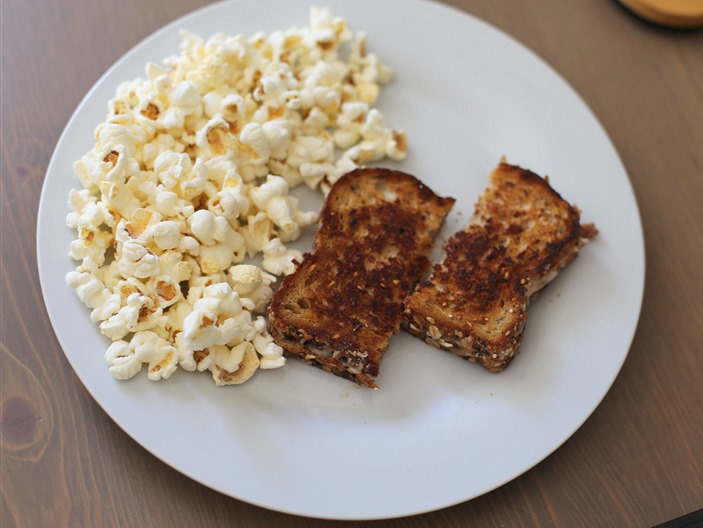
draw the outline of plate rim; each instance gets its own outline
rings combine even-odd
[[[286,509],[234,495],[229,491],[221,489],[180,469],[149,446],[138,440],[139,445],[160,460],[189,478],[228,496],[265,508],[290,514],[315,518],[345,520],[366,520],[392,518],[423,513],[448,507],[474,498],[497,489],[528,471],[550,456],[575,434],[590,417],[611,389],[627,358],[638,327],[643,302],[646,273],[646,253],[643,227],[635,192],[627,171],[611,138],[589,105],[565,78],[540,56],[510,34],[470,13],[454,7],[425,0],[412,0],[409,4],[421,5],[428,9],[439,9],[471,19],[475,23],[485,26],[538,61],[561,81],[562,88],[568,89],[588,113],[609,145],[619,164],[632,197],[638,226],[641,269],[641,277],[637,289],[639,293],[634,323],[626,339],[629,345],[607,385],[607,389],[571,432],[541,458],[532,462],[529,467],[476,495],[414,512],[402,511],[391,515],[353,516],[316,515],[311,512],[303,512]],[[47,198],[45,191],[50,174],[56,170],[57,153],[64,144],[76,119],[95,92],[121,64],[129,60],[149,43],[158,39],[190,19],[199,17],[208,12],[243,3],[241,0],[223,0],[193,10],[162,26],[138,42],[113,63],[95,82],[83,97],[71,115],[58,139],[47,168],[41,192],[37,213],[36,246],[38,271],[43,301],[55,335],[73,371],[94,400],[127,435],[136,440],[134,436],[118,418],[107,411],[94,392],[89,381],[85,380],[69,355],[56,325],[53,312],[49,307],[46,279],[43,264],[50,255],[46,255],[42,244],[45,234],[43,228],[50,220],[45,215]]]

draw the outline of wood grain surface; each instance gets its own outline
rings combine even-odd
[[[141,527],[184,526],[301,527],[306,526],[453,527],[595,527],[652,526],[703,507],[703,32],[667,30],[641,21],[612,0],[511,0],[450,0],[451,5],[474,14],[510,34],[539,54],[573,85],[602,122],[626,165],[640,206],[646,242],[646,287],[641,318],[627,361],[609,394],[583,427],[554,454],[521,477],[482,497],[447,509],[407,518],[372,522],[329,522],[276,513],[223,496],[181,475],[141,448],[104,414],[74,374],[56,340],[44,308],[37,275],[35,241],[37,207],[47,164],[64,125],[87,90],[118,57],[160,26],[208,2],[201,0],[59,0],[3,0],[1,15],[2,178],[1,197],[2,496],[1,527]]]

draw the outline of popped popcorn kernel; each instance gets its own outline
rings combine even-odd
[[[303,257],[300,251],[288,248],[283,245],[280,238],[275,238],[262,247],[263,257],[262,264],[265,270],[275,275],[288,275],[294,272],[296,267],[295,262],[301,262]]]
[[[130,379],[142,369],[142,362],[130,347],[128,342],[121,340],[116,340],[108,348],[105,354],[105,358],[106,362],[109,366],[109,370],[116,379],[123,380]]]
[[[230,350],[226,347],[216,347],[214,354],[215,354],[210,370],[216,385],[221,386],[235,384],[240,384],[248,380],[255,372],[259,367],[260,361],[253,346],[250,342],[244,342]]]
[[[155,381],[169,378],[177,367],[178,356],[175,347],[170,344],[167,340],[160,337],[156,333],[149,331],[138,331],[132,338],[129,344],[130,349],[134,351],[134,355],[140,362],[148,364],[148,378]]]
[[[333,15],[328,8],[312,8],[309,13],[309,26],[247,36],[218,33],[205,39],[183,30],[180,51],[159,64],[147,63],[144,77],[121,83],[108,103],[106,119],[95,128],[93,148],[72,165],[81,188],[69,192],[66,225],[77,233],[67,252],[78,263],[65,280],[90,311],[90,318],[112,343],[104,354],[111,375],[122,380],[132,378],[146,366],[148,380],[168,379],[177,369],[210,373],[216,385],[240,384],[259,370],[284,366],[283,349],[274,343],[263,317],[278,277],[292,273],[303,254],[287,246],[318,220],[318,211],[304,211],[291,189],[303,184],[325,194],[342,175],[365,164],[385,159],[401,160],[407,155],[408,139],[402,130],[389,128],[375,104],[382,84],[390,81],[393,71],[368,49],[367,35],[353,32],[344,18]],[[244,260],[262,257],[258,266]]]

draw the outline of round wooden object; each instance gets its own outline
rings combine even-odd
[[[620,0],[621,3],[638,15],[652,22],[670,27],[683,28],[694,28],[703,27],[703,0]]]

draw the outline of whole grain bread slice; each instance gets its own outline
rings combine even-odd
[[[579,210],[567,202],[552,188],[547,180],[528,170],[501,162],[491,175],[490,185],[478,200],[473,217],[465,229],[453,235],[446,244],[444,261],[434,265],[431,274],[405,301],[403,324],[404,329],[435,347],[452,352],[491,371],[502,371],[519,351],[529,303],[576,256],[577,252],[598,233],[593,224],[581,225]]]
[[[455,199],[440,197],[415,177],[391,169],[365,168],[346,174],[332,187],[323,206],[312,252],[306,254],[294,273],[286,277],[272,299],[268,312],[272,335],[287,356],[294,357],[365,386],[375,387],[382,357],[392,336],[400,330],[404,299],[430,267],[429,257],[435,237]]]

